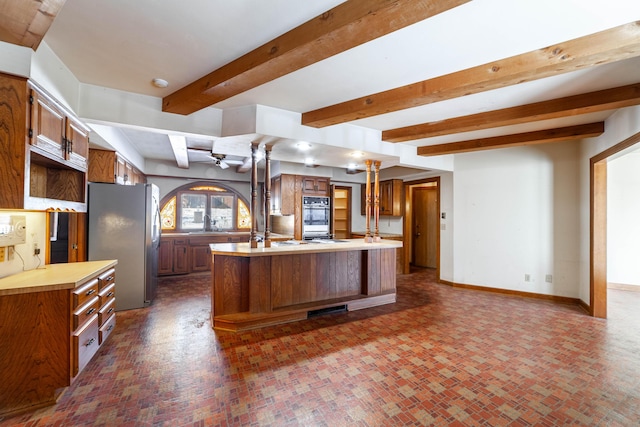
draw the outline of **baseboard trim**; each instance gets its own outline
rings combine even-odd
[[[622,290],[627,291],[636,292],[640,292],[640,287],[639,285],[635,285],[616,283],[607,283],[607,288],[610,289]]]
[[[473,290],[496,293],[513,296],[538,299],[551,301],[564,304],[578,305],[583,306],[584,303],[578,298],[560,296],[527,292],[522,291],[481,286],[475,285],[463,284],[451,282],[441,281],[441,283],[457,288],[464,289]]]

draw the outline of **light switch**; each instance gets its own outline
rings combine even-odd
[[[441,219],[446,219],[446,212],[442,212],[441,215]]]

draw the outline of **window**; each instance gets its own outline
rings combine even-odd
[[[162,230],[178,232],[203,231],[232,231],[251,228],[250,212],[246,202],[243,197],[234,190],[218,185],[195,185],[191,184],[179,188],[167,196],[161,210]]]

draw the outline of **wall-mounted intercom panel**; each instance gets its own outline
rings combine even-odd
[[[3,247],[26,243],[26,217],[22,215],[0,215],[0,247]]]

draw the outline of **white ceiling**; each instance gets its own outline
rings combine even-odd
[[[301,113],[531,51],[556,43],[587,35],[640,19],[640,0],[474,0],[466,4],[294,72],[214,105],[218,109],[260,105]],[[341,0],[192,0],[188,2],[163,0],[67,0],[44,40],[80,82],[140,94],[163,97],[339,4]],[[429,121],[433,121],[640,82],[640,59],[636,58],[503,88],[355,121],[351,124],[380,131]],[[592,122],[606,118],[610,112],[522,125],[512,126],[412,141],[407,145],[418,146]],[[143,157],[170,160],[174,158],[166,134],[122,127],[121,131]],[[350,160],[350,149],[328,145],[314,148],[313,156],[317,164],[339,166]],[[302,162],[310,154],[297,152],[294,140],[285,140],[274,147],[274,159]],[[157,77],[167,80],[170,86],[159,90],[150,81]],[[210,143],[208,136],[189,141],[190,145],[205,146]],[[213,141],[220,135],[209,135]]]

